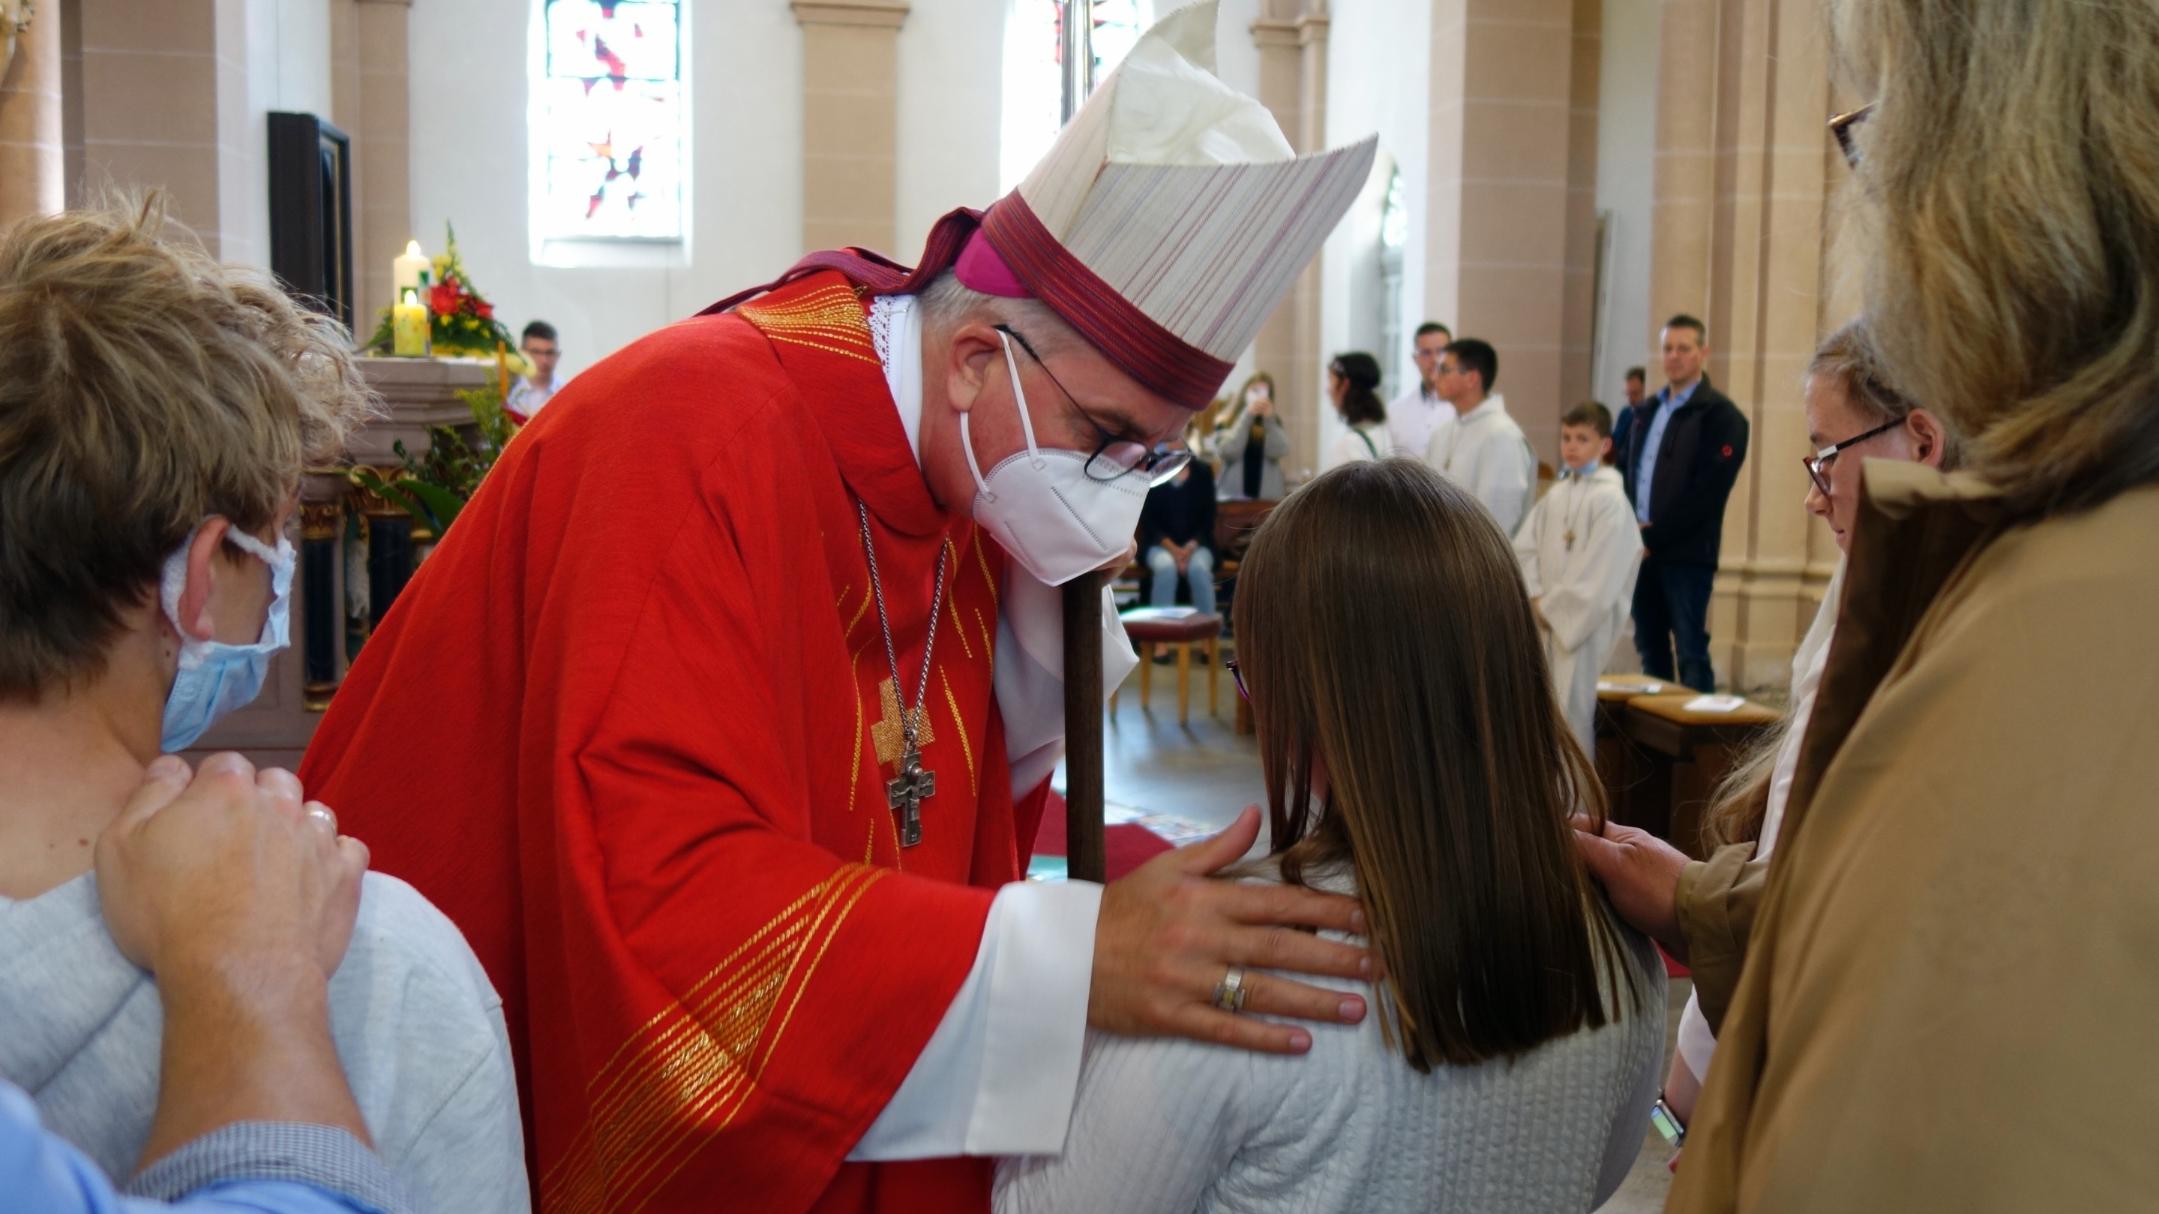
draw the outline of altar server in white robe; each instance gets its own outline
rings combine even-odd
[[[1571,729],[1586,751],[1593,753],[1596,685],[1600,669],[1616,643],[1630,603],[1643,548],[1619,470],[1602,463],[1610,447],[1611,415],[1601,403],[1585,402],[1572,408],[1561,421],[1562,472],[1552,490],[1530,511],[1513,542],[1542,629],[1548,667]]]
[[[1503,396],[1493,391],[1498,371],[1497,353],[1490,344],[1476,338],[1462,338],[1450,343],[1442,354],[1438,389],[1457,409],[1457,419],[1438,425],[1426,449],[1427,464],[1472,494],[1490,512],[1505,534],[1515,534],[1532,502],[1537,478],[1537,460],[1518,424],[1507,411]]]

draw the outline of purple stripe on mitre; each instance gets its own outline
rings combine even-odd
[[[1143,312],[1061,245],[1016,191],[993,204],[983,218],[981,231],[1002,259],[1031,293],[1058,313],[1107,358],[1142,385],[1178,405],[1196,411],[1207,406],[1234,366],[1192,345]]]

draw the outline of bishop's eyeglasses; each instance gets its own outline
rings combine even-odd
[[[1167,483],[1190,464],[1193,455],[1188,449],[1165,444],[1149,445],[1114,433],[1103,427],[1058,379],[1042,358],[1020,333],[1009,326],[1000,324],[994,327],[1009,337],[1027,353],[1064,395],[1069,403],[1096,432],[1098,442],[1085,467],[1086,476],[1097,481],[1114,481],[1135,470],[1146,477],[1150,488]]]

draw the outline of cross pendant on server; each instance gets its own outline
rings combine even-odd
[[[919,752],[909,748],[901,757],[897,776],[886,783],[888,805],[899,814],[898,834],[901,847],[911,847],[920,843],[922,835],[920,808],[922,801],[934,796],[936,789],[936,775],[922,768]]]

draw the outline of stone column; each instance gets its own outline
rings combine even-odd
[[[61,13],[57,4],[47,3],[15,40],[14,56],[0,75],[0,231],[19,219],[58,211],[65,205],[62,102]],[[12,20],[12,10],[0,20]]]
[[[792,7],[804,34],[803,239],[809,250],[854,245],[887,252],[896,250],[898,33],[910,8],[903,0],[793,0]]]
[[[1322,446],[1322,369],[1329,352],[1321,349],[1322,315],[1322,259],[1316,255],[1297,278],[1287,302],[1290,319],[1289,358],[1276,375],[1285,389],[1285,419],[1293,446],[1285,472],[1293,474],[1300,469],[1319,469]],[[1298,124],[1291,136],[1296,151],[1311,155],[1326,148],[1327,56],[1328,19],[1325,0],[1307,0],[1305,11],[1296,22],[1300,75]]]
[[[225,53],[238,54],[244,45],[244,11],[234,20],[217,0],[171,0],[150,6],[115,0],[76,0],[81,9],[84,197],[94,199],[108,189],[162,192],[168,212],[194,229],[212,254],[222,253],[219,104],[221,38],[238,37]]]
[[[1721,679],[1742,690],[1781,685],[1834,562],[1833,547],[1802,511],[1807,478],[1797,459],[1807,448],[1800,379],[1821,333],[1844,319],[1825,304],[1827,171],[1835,171],[1823,123],[1829,111],[1827,35],[1817,6],[1792,0],[1666,0],[1662,12],[1652,285],[1654,324],[1677,311],[1693,312],[1710,325],[1710,377],[1750,418],[1750,452],[1727,508],[1720,569],[1711,611],[1712,655]]]
[[[419,238],[430,254],[441,253],[441,234],[416,232],[411,211],[409,36],[410,0],[333,0],[331,9],[332,121],[352,139],[357,338],[365,341],[379,315],[392,302],[392,263],[410,239]]]
[[[1303,115],[1302,62],[1293,0],[1265,0],[1262,16],[1251,25],[1251,33],[1259,54],[1259,100],[1271,111],[1278,125],[1300,153],[1313,150],[1300,142]],[[1297,348],[1298,335],[1294,287],[1291,295],[1280,302],[1261,329],[1254,342],[1254,369],[1267,371],[1277,377],[1278,401],[1287,417],[1316,417],[1317,399],[1316,384],[1293,378],[1291,372]],[[1225,384],[1223,392],[1233,392],[1238,384]]]
[[[1575,0],[1434,0],[1425,313],[1452,320],[1455,335],[1489,340],[1500,355],[1497,388],[1543,460],[1556,460],[1557,417],[1563,411],[1562,352],[1572,334],[1567,321],[1569,238],[1570,171],[1578,150],[1588,163],[1590,198],[1594,187],[1593,127],[1587,152],[1574,147]],[[1586,82],[1594,95],[1595,65],[1592,41]]]
[[[1573,32],[1568,117],[1568,160],[1565,221],[1566,237],[1558,408],[1560,414],[1579,401],[1599,397],[1594,383],[1597,231],[1596,197],[1598,154],[1598,117],[1601,53],[1602,0],[1573,0]],[[1556,442],[1549,452],[1556,468]],[[1533,434],[1531,440],[1545,450],[1539,436]]]

